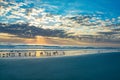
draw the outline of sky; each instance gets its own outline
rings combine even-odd
[[[0,44],[24,43],[25,44],[52,44],[77,45],[85,45],[110,46],[120,46],[120,1],[118,0],[0,0]]]

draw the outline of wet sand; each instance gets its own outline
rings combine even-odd
[[[120,53],[118,52],[114,53],[98,54],[93,54],[77,56],[62,57],[50,58],[43,58],[25,59],[0,59],[0,80],[120,80]]]

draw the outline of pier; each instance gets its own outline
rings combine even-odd
[[[0,58],[4,58],[15,57],[42,57],[55,56],[65,56],[65,52],[61,50],[0,50]]]
[[[112,51],[112,49],[108,50],[104,49],[86,49],[74,50],[70,49],[72,50],[68,49],[69,50],[65,49],[0,49],[0,59],[5,58],[33,58],[31,57],[36,58],[50,57],[54,57],[69,56],[83,55],[88,54],[97,54],[95,53],[99,54],[103,53],[116,52],[120,52],[120,50],[113,49]]]

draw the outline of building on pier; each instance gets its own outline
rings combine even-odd
[[[46,50],[42,51],[26,51],[28,50],[24,51],[17,51],[11,50],[13,51],[0,51],[0,56],[1,58],[8,57],[40,57],[53,56],[61,56],[65,55],[65,52],[63,51],[51,51],[53,50],[49,51],[44,51]]]

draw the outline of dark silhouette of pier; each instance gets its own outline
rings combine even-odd
[[[32,51],[26,50],[22,50],[24,51],[18,50],[3,50],[5,51],[0,51],[0,57],[2,58],[15,57],[41,57],[54,56],[65,56],[65,52],[61,50],[57,50],[59,51],[55,50],[54,51],[52,50],[30,50]]]

